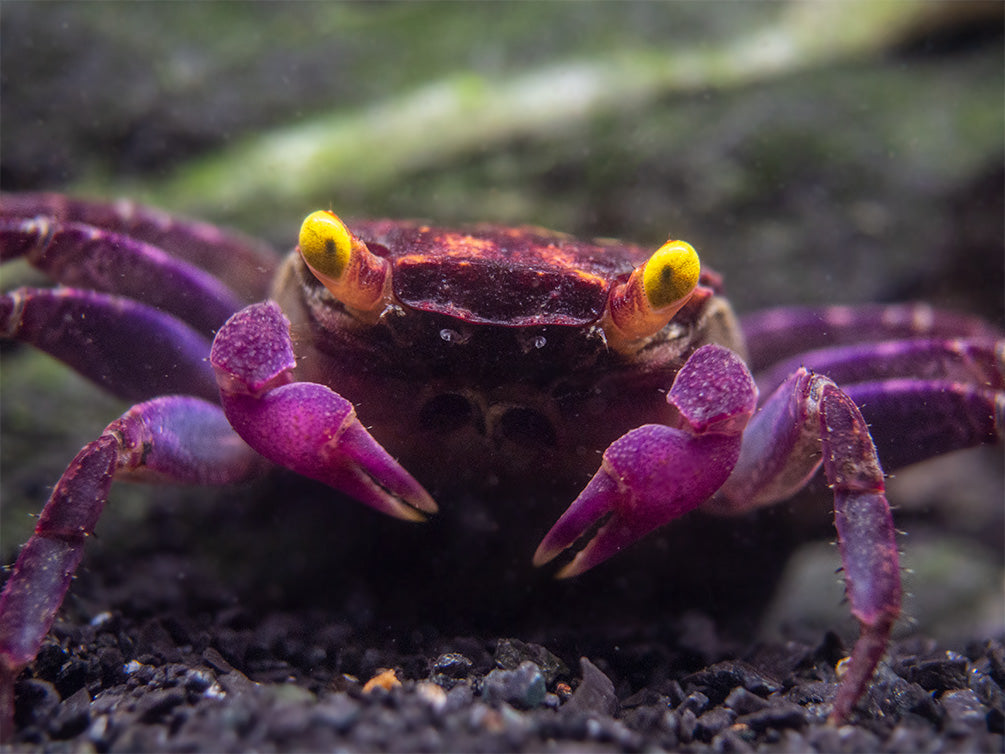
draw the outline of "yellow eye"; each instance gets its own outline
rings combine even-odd
[[[345,306],[357,313],[379,314],[390,300],[390,267],[387,261],[371,253],[365,243],[356,237],[333,212],[317,211],[310,214],[303,222],[299,236],[299,251],[305,263],[318,280]]]
[[[643,287],[648,301],[654,309],[662,309],[690,296],[699,281],[700,265],[698,255],[691,245],[683,241],[669,241],[654,253],[643,267]]]
[[[609,345],[617,350],[630,351],[661,330],[686,303],[697,288],[700,274],[700,260],[694,248],[684,241],[671,240],[666,242],[642,265],[634,270],[626,282],[611,289],[606,313],[601,323]]]
[[[332,213],[324,211],[316,211],[307,216],[301,227],[299,237],[299,248],[304,259],[310,267],[328,277],[339,279],[349,264],[353,249],[352,236],[339,218]]]

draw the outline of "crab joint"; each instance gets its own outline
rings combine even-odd
[[[298,249],[305,263],[320,282],[345,306],[358,312],[375,313],[382,311],[389,295],[390,269],[388,261],[372,253],[363,241],[354,236],[340,219],[331,211],[317,211],[309,214],[301,226]]]
[[[612,288],[602,325],[609,344],[616,349],[630,349],[633,344],[656,333],[663,328],[690,298],[698,283],[700,271],[699,257],[693,247],[684,241],[669,240],[662,246],[642,265],[633,271],[627,281]]]

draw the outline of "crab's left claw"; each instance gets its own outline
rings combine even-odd
[[[255,450],[275,463],[337,489],[382,512],[403,519],[420,521],[438,509],[428,492],[392,458],[361,424],[351,403],[327,387],[316,383],[292,382],[295,363],[288,321],[275,302],[253,305],[235,314],[221,329],[214,342],[210,359],[220,386],[222,407],[235,431]]]
[[[677,426],[646,425],[631,431],[612,443],[605,452],[601,466],[591,481],[543,539],[534,556],[534,565],[544,565],[599,524],[599,529],[558,575],[566,578],[589,570],[656,528],[697,507],[715,493],[729,475],[738,457],[743,430],[756,407],[756,388],[748,370],[736,355],[724,348],[712,345],[698,348],[678,374],[666,399],[678,412]]]

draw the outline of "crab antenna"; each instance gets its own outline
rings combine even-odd
[[[612,288],[609,296],[607,309],[601,323],[610,346],[620,351],[631,350],[644,339],[659,332],[687,302],[697,287],[700,271],[698,254],[690,244],[679,240],[668,240],[642,265],[633,271],[627,281]]]
[[[380,313],[389,299],[390,265],[386,260],[370,252],[365,243],[352,234],[340,218],[332,212],[319,210],[308,215],[301,226],[298,249],[305,263],[320,282],[346,307],[361,313]]]

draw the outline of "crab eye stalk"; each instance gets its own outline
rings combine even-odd
[[[386,260],[373,254],[361,240],[354,236],[340,219],[331,211],[315,211],[305,219],[300,229],[298,249],[305,263],[318,280],[346,307],[359,313],[380,313],[390,298],[390,266]]]
[[[655,334],[664,327],[689,299],[697,287],[700,271],[699,257],[693,247],[684,241],[669,240],[662,246],[642,265],[634,270],[626,282],[612,288],[602,325],[609,344],[617,350],[630,350],[642,340]]]

